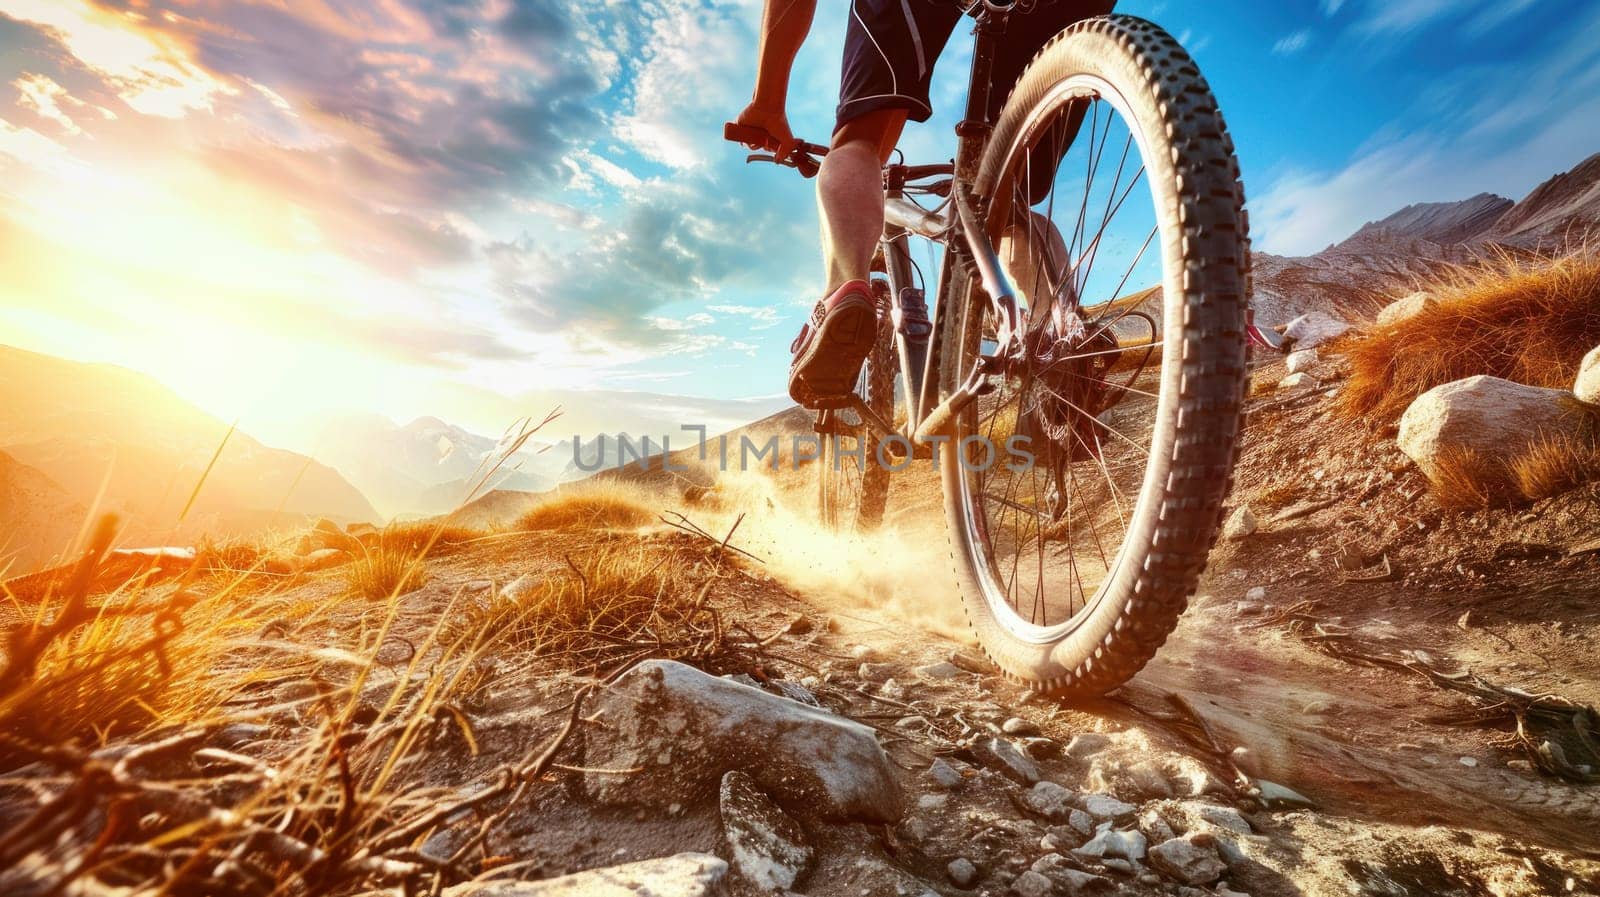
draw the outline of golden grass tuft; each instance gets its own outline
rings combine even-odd
[[[1334,407],[1349,418],[1372,416],[1385,421],[1396,420],[1416,397],[1434,387],[1475,375],[1490,375],[1530,385],[1570,389],[1582,357],[1600,342],[1600,250],[1586,246],[1554,259],[1532,258],[1502,253],[1476,267],[1456,269],[1423,288],[1433,294],[1438,303],[1405,320],[1341,339],[1334,347],[1349,360],[1351,374]]]
[[[1461,449],[1440,454],[1429,474],[1433,495],[1442,507],[1452,510],[1476,510],[1502,503],[1508,498],[1504,485],[1505,481],[1504,472],[1496,463],[1469,449]]]
[[[1304,489],[1301,484],[1287,480],[1281,480],[1267,485],[1257,492],[1255,500],[1265,507],[1278,508],[1285,507],[1302,496]]]
[[[488,604],[467,612],[461,625],[466,632],[479,633],[485,639],[483,651],[594,655],[637,640],[673,642],[690,635],[687,628],[705,609],[687,571],[692,561],[678,552],[653,552],[638,544],[613,544],[579,557],[568,557],[568,569],[542,576],[529,588],[495,596]]]
[[[410,553],[417,558],[445,553],[484,535],[481,531],[464,526],[425,522],[393,523],[381,530],[377,538],[380,545]]]
[[[1567,433],[1556,437],[1546,434],[1536,440],[1509,464],[1510,478],[1524,499],[1535,501],[1556,495],[1588,482],[1600,479],[1600,441]]]
[[[518,520],[515,528],[524,531],[585,529],[630,528],[645,525],[656,520],[656,513],[638,490],[621,483],[588,483],[551,493]]]
[[[385,600],[405,594],[421,587],[427,580],[426,566],[422,555],[401,545],[380,543],[359,553],[354,560],[342,569],[348,594],[370,600]]]

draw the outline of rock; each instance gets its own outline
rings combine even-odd
[[[1022,753],[1009,739],[994,737],[979,742],[975,747],[975,751],[986,764],[1000,772],[1007,777],[1021,784],[1030,786],[1039,781],[1041,774],[1036,764]]]
[[[1144,834],[1135,830],[1127,831],[1119,831],[1103,825],[1091,839],[1072,851],[1073,855],[1083,860],[1108,859],[1121,859],[1131,861],[1138,861],[1144,858],[1148,843]]]
[[[884,682],[891,680],[894,669],[892,665],[884,663],[864,662],[858,666],[858,676],[864,680],[874,682]]]
[[[1309,386],[1313,385],[1311,375],[1304,371],[1289,374],[1280,380],[1278,384],[1278,389],[1293,389],[1305,386]]]
[[[1001,727],[1002,731],[1007,735],[1020,736],[1034,736],[1040,734],[1040,728],[1036,723],[1019,717],[1012,717],[1005,720]]]
[[[1054,884],[1051,879],[1039,872],[1028,870],[1019,875],[1013,882],[1010,890],[1021,897],[1050,897],[1054,892]]]
[[[802,614],[792,619],[786,629],[786,633],[797,635],[804,635],[814,630],[815,624],[810,618]]]
[[[721,892],[720,886],[729,866],[721,859],[703,853],[681,853],[671,856],[586,871],[551,879],[530,882],[498,880],[464,883],[444,889],[443,897],[710,897]]]
[[[585,790],[600,803],[666,807],[709,796],[728,770],[748,772],[760,788],[787,810],[802,816],[894,823],[901,814],[901,797],[892,763],[868,727],[804,704],[712,676],[675,661],[651,660],[636,665],[596,698],[585,713],[596,720],[584,735]],[[643,772],[625,775],[601,771],[642,767]]]
[[[806,705],[819,708],[822,706],[819,700],[810,690],[800,683],[783,679],[770,679],[767,684],[769,690],[784,697]]]
[[[1574,394],[1578,400],[1593,405],[1600,405],[1600,345],[1585,355],[1580,364],[1574,387]]]
[[[1158,871],[1184,884],[1192,886],[1205,886],[1217,881],[1228,868],[1213,846],[1197,844],[1194,834],[1164,841],[1149,850],[1148,863]]]
[[[1022,797],[1025,805],[1040,816],[1052,822],[1059,822],[1067,820],[1073,807],[1071,806],[1072,792],[1057,783],[1046,781],[1039,781]]]
[[[1316,349],[1309,348],[1293,352],[1288,355],[1286,361],[1286,367],[1289,374],[1309,372],[1318,365],[1320,359]]]
[[[1162,842],[1174,838],[1177,834],[1163,816],[1153,808],[1139,815],[1139,827],[1151,841]]]
[[[860,644],[856,644],[850,649],[849,654],[852,659],[862,662],[870,662],[879,660],[879,652],[870,645]]]
[[[953,664],[946,661],[942,661],[920,667],[914,671],[922,678],[939,681],[952,679],[962,675],[963,671]]]
[[[1429,308],[1436,306],[1437,302],[1429,293],[1418,291],[1390,303],[1380,310],[1374,322],[1379,327],[1393,326]]]
[[[1253,602],[1261,602],[1265,600],[1267,596],[1267,590],[1262,586],[1255,586],[1246,591],[1246,600]]]
[[[1084,732],[1073,736],[1066,746],[1066,753],[1069,757],[1080,760],[1103,750],[1111,744],[1111,739],[1102,733]]]
[[[1031,758],[1035,760],[1046,760],[1059,756],[1062,752],[1062,747],[1057,741],[1044,737],[1033,737],[1024,739],[1023,746],[1024,752]]]
[[[1342,335],[1350,329],[1350,324],[1319,311],[1310,311],[1292,320],[1285,327],[1283,345],[1284,351],[1309,349]]]
[[[1075,809],[1069,814],[1068,823],[1073,830],[1086,837],[1093,835],[1095,825],[1095,818],[1089,813],[1083,810]]]
[[[982,675],[988,675],[997,672],[997,668],[985,658],[959,651],[954,651],[949,658],[949,662],[958,668],[967,672]]]
[[[903,702],[907,699],[907,689],[894,678],[889,678],[880,686],[879,694],[883,697],[891,700]]]
[[[1031,866],[1028,871],[1042,875],[1049,879],[1056,889],[1050,893],[1074,895],[1098,893],[1113,887],[1108,879],[1073,868],[1069,860],[1057,853],[1049,853],[1038,858]]]
[[[1101,754],[1092,759],[1084,785],[1086,789],[1104,793],[1128,795],[1143,800],[1174,796],[1174,790],[1161,767],[1147,758],[1128,763],[1120,756]]]
[[[720,793],[720,813],[734,868],[741,877],[761,891],[778,891],[790,889],[811,861],[812,851],[800,826],[767,797],[746,773],[733,771],[723,776]]]
[[[946,872],[950,881],[958,887],[965,889],[975,883],[978,877],[978,871],[975,865],[969,860],[963,857],[959,857],[949,862],[946,868]]]
[[[1082,809],[1097,821],[1104,821],[1121,819],[1130,817],[1138,810],[1135,806],[1107,794],[1086,794],[1082,800]]]
[[[1414,400],[1399,420],[1398,446],[1431,480],[1440,477],[1441,459],[1469,450],[1486,461],[1510,461],[1532,442],[1542,437],[1584,438],[1591,423],[1584,406],[1565,391],[1523,385],[1499,378],[1480,375],[1435,387]]]
[[[1189,833],[1200,832],[1214,833],[1224,831],[1242,835],[1251,835],[1253,830],[1250,824],[1236,808],[1191,800],[1177,802],[1169,806],[1166,817],[1182,830]]]
[[[937,788],[948,791],[960,787],[965,781],[965,777],[957,767],[943,758],[935,758],[927,770],[929,777]]]
[[[1225,538],[1235,540],[1247,537],[1256,532],[1258,528],[1258,522],[1249,505],[1241,505],[1230,515],[1223,528],[1223,534]]]
[[[1315,803],[1310,799],[1287,787],[1265,779],[1258,779],[1254,782],[1260,793],[1261,799],[1269,806],[1314,807]]]

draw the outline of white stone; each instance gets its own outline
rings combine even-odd
[[[1279,381],[1278,386],[1279,389],[1293,389],[1312,385],[1311,380],[1311,375],[1303,370],[1295,373],[1290,373]]]
[[[1267,595],[1267,591],[1264,586],[1256,586],[1248,589],[1245,596],[1248,601],[1259,602],[1264,601]]]
[[[750,777],[743,772],[733,771],[724,776],[721,787],[719,809],[734,868],[742,878],[759,890],[778,891],[789,889],[811,861],[812,849],[806,841],[804,831],[761,791]]]
[[[1070,851],[1080,859],[1098,859],[1105,858],[1138,861],[1145,857],[1148,842],[1144,834],[1136,830],[1120,831],[1106,827],[1097,832],[1095,836],[1080,847]]]
[[[469,882],[447,888],[442,892],[446,897],[708,897],[721,893],[721,883],[728,870],[728,864],[716,857],[699,853],[681,853],[672,856],[591,870],[540,881],[499,881]]]
[[[1378,312],[1375,324],[1380,327],[1392,326],[1436,305],[1436,301],[1429,293],[1418,291],[1390,303]]]
[[[1292,320],[1284,329],[1285,347],[1298,350],[1311,348],[1342,335],[1350,329],[1350,324],[1319,311],[1311,311]]]
[[[1289,373],[1310,372],[1320,361],[1317,350],[1312,348],[1298,350],[1289,354],[1286,360],[1286,366]]]
[[[598,724],[586,728],[584,742],[585,787],[590,797],[602,803],[660,807],[714,795],[723,775],[732,769],[747,772],[764,792],[789,811],[800,815],[891,823],[899,820],[901,799],[894,768],[870,728],[837,715],[666,660],[650,660],[635,666],[599,695],[586,711]],[[642,766],[639,773],[611,773]]]
[[[958,887],[967,888],[977,881],[978,871],[971,861],[963,857],[958,857],[949,863],[946,870],[950,881]]]
[[[1574,387],[1574,394],[1580,401],[1593,405],[1600,405],[1600,345],[1587,353],[1581,362]]]
[[[1094,732],[1085,732],[1073,736],[1068,743],[1065,750],[1067,755],[1075,759],[1083,759],[1105,749],[1111,744],[1111,739],[1105,734]]]
[[[1224,525],[1223,533],[1225,538],[1235,540],[1247,537],[1256,532],[1258,528],[1258,522],[1249,505],[1242,505],[1233,511]]]
[[[1399,420],[1398,445],[1429,478],[1437,477],[1441,457],[1469,450],[1485,460],[1507,461],[1515,457],[1537,438],[1562,436],[1585,437],[1593,416],[1568,392],[1523,385],[1499,378],[1480,375],[1435,387],[1414,400]]]
[[[1046,781],[1039,781],[1024,795],[1023,799],[1028,808],[1047,820],[1058,822],[1068,819],[1072,808],[1071,804],[1072,792],[1057,783]]]
[[[1110,820],[1130,816],[1138,809],[1133,805],[1118,799],[1108,794],[1088,794],[1082,800],[1082,809],[1097,820]]]
[[[1050,897],[1054,891],[1054,885],[1051,879],[1040,873],[1030,870],[1024,872],[1012,883],[1011,891],[1020,897]]]
[[[1193,835],[1167,840],[1150,849],[1148,856],[1150,865],[1158,871],[1184,884],[1197,887],[1211,884],[1221,877],[1227,868],[1214,847],[1197,844]]]
[[[989,765],[1009,778],[1022,784],[1030,786],[1042,779],[1036,764],[1019,750],[1009,739],[995,737],[979,743],[976,747],[979,754]]]

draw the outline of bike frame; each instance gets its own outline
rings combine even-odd
[[[937,166],[890,165],[885,168],[885,228],[881,244],[889,284],[895,347],[901,373],[908,431],[900,434],[855,397],[851,407],[884,436],[897,435],[925,444],[953,430],[956,417],[984,391],[986,378],[1007,359],[1021,355],[1021,318],[1016,296],[984,227],[983,218],[971,190],[993,122],[990,77],[998,36],[1005,30],[1012,4],[981,1],[968,10],[975,20],[975,42],[964,118],[956,127],[958,142],[954,165]],[[950,395],[940,399],[939,369],[944,348],[933,335],[947,314],[958,313],[971,285],[962,261],[970,261],[1003,326],[993,355],[985,356]],[[941,242],[947,250],[940,266],[933,318],[929,320],[925,297],[914,280],[909,241],[915,237]],[[950,201],[943,214],[929,212],[904,197],[906,180],[943,172],[950,173]]]

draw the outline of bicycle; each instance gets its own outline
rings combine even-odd
[[[1146,665],[1175,626],[1207,563],[1231,481],[1246,373],[1250,247],[1238,161],[1214,97],[1188,53],[1158,25],[1127,15],[1097,17],[1069,26],[1039,52],[995,115],[986,90],[995,39],[1017,4],[985,0],[968,9],[977,29],[967,102],[953,162],[885,165],[886,219],[874,281],[880,302],[880,343],[867,359],[856,392],[818,411],[820,511],[826,523],[869,528],[883,515],[892,465],[937,456],[953,568],[968,617],[984,650],[1004,673],[1047,693],[1103,695]],[[827,147],[802,142],[784,153],[765,131],[728,124],[725,138],[769,151],[748,156],[815,175]],[[932,314],[911,248],[913,237],[941,250]],[[1026,441],[1031,464],[994,463],[996,445]],[[1117,256],[1112,278],[1092,279],[1097,263]],[[1126,201],[1141,182],[1149,207]]]

